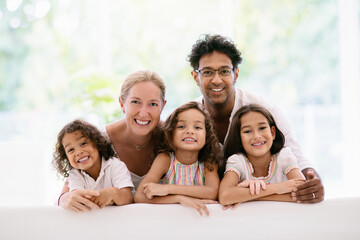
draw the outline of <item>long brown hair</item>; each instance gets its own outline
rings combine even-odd
[[[227,139],[224,145],[224,155],[226,159],[234,154],[241,153],[246,154],[245,150],[243,146],[240,134],[241,124],[241,117],[245,114],[251,112],[257,112],[262,114],[267,120],[270,127],[274,126],[276,131],[274,140],[272,146],[270,150],[271,154],[275,154],[279,152],[284,146],[285,140],[284,136],[277,126],[273,117],[270,112],[263,107],[259,105],[255,104],[250,104],[242,107],[237,111],[233,117],[231,125],[229,130],[229,134]]]
[[[217,136],[213,127],[212,119],[208,113],[199,103],[192,101],[181,106],[174,110],[172,114],[168,117],[162,127],[164,140],[159,152],[174,152],[175,148],[173,144],[173,139],[174,133],[178,119],[178,115],[182,112],[186,111],[190,109],[195,109],[199,111],[203,114],[205,118],[206,140],[204,147],[199,151],[198,160],[200,162],[204,162],[205,166],[211,171],[213,170],[213,164],[219,165],[221,162],[223,157],[220,145],[218,141]]]

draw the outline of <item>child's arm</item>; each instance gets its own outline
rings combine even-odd
[[[159,154],[154,161],[151,168],[146,176],[141,182],[135,194],[134,199],[134,203],[144,203],[163,204],[167,204],[178,203],[184,206],[187,206],[196,209],[201,216],[204,211],[206,215],[209,215],[209,212],[205,204],[210,203],[215,203],[211,200],[204,200],[176,194],[174,195],[156,196],[150,199],[145,196],[144,189],[144,185],[149,183],[153,183],[158,185],[161,187],[169,184],[157,184],[160,180],[163,175],[166,174],[170,164],[170,157],[166,154]]]
[[[177,194],[192,197],[201,199],[205,199],[216,200],[218,195],[219,184],[220,180],[217,171],[218,167],[214,163],[212,172],[206,167],[204,168],[205,182],[205,186],[190,186],[186,185],[164,184],[160,184],[150,183],[144,184],[144,191],[147,198],[151,199],[155,196],[161,196],[172,195]]]
[[[238,186],[238,176],[235,172],[229,171],[225,175],[220,185],[219,200],[222,205],[228,205],[259,199],[275,194],[280,194],[289,193],[295,189],[298,185],[305,180],[299,179],[294,179],[290,180],[280,183],[271,184],[267,185],[265,190],[261,190],[258,194],[252,195],[247,187]]]
[[[126,187],[119,189],[118,189],[114,187],[110,187],[108,188],[102,189],[98,192],[100,192],[100,196],[99,196],[92,198],[92,201],[97,204],[100,208],[102,208],[107,205],[111,205],[115,204],[119,206],[132,203],[132,196],[131,189],[130,187]]]
[[[155,198],[151,199],[147,198],[144,192],[144,185],[150,183],[152,183],[157,184],[160,180],[163,175],[166,174],[170,164],[170,158],[167,154],[161,153],[155,159],[149,171],[145,177],[141,182],[139,185],[134,197],[134,202],[139,203],[178,203],[178,201],[175,196],[168,196],[159,198]]]

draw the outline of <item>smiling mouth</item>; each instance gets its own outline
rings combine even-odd
[[[218,92],[222,91],[224,88],[211,88],[211,91]]]
[[[142,120],[135,119],[135,122],[140,125],[144,126],[150,123],[150,120],[146,121],[142,121]]]
[[[257,143],[252,144],[252,146],[258,147],[264,145],[265,145],[266,142],[264,140],[263,142]]]
[[[84,157],[78,160],[78,161],[76,162],[81,163],[89,159],[89,156],[85,156],[87,157]]]
[[[182,140],[186,142],[188,141],[191,142],[196,142],[196,140],[192,138],[186,138]]]

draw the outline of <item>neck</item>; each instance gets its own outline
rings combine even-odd
[[[176,150],[175,153],[175,157],[179,162],[183,164],[188,165],[195,163],[198,159],[198,157],[199,151],[192,151],[180,150]]]
[[[248,156],[248,159],[250,163],[251,163],[254,170],[254,171],[253,175],[256,177],[267,176],[271,159],[271,155],[270,150],[269,152],[262,156],[258,157],[252,156]]]
[[[214,121],[216,122],[217,120],[220,121],[224,119],[228,120],[231,114],[234,107],[235,101],[235,93],[229,100],[224,102],[220,104],[214,104],[210,101],[203,100],[203,105],[204,103],[205,108],[210,114]]]

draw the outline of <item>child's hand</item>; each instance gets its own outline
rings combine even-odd
[[[307,180],[301,179],[291,179],[280,183],[276,183],[277,187],[277,194],[283,194],[293,192],[297,190],[297,186],[298,186],[305,182]]]
[[[215,204],[219,202],[213,200],[207,199],[199,199],[181,195],[180,198],[179,203],[183,206],[189,207],[193,208],[198,211],[201,216],[203,216],[203,212],[208,216],[209,216],[209,212],[205,204]]]
[[[260,194],[261,189],[266,190],[266,183],[262,180],[245,180],[237,185],[240,187],[249,188],[250,194],[253,195],[255,194],[258,195]]]
[[[145,185],[144,183],[144,188],[143,192],[146,196],[148,199],[152,199],[155,196],[164,196],[168,195],[168,186],[169,185],[165,184],[147,183]]]
[[[92,197],[91,200],[92,201],[98,205],[101,208],[105,207],[107,205],[113,205],[114,203],[114,201],[112,200],[114,192],[113,191],[118,189],[112,188],[106,188],[99,191],[100,195],[96,197]]]

